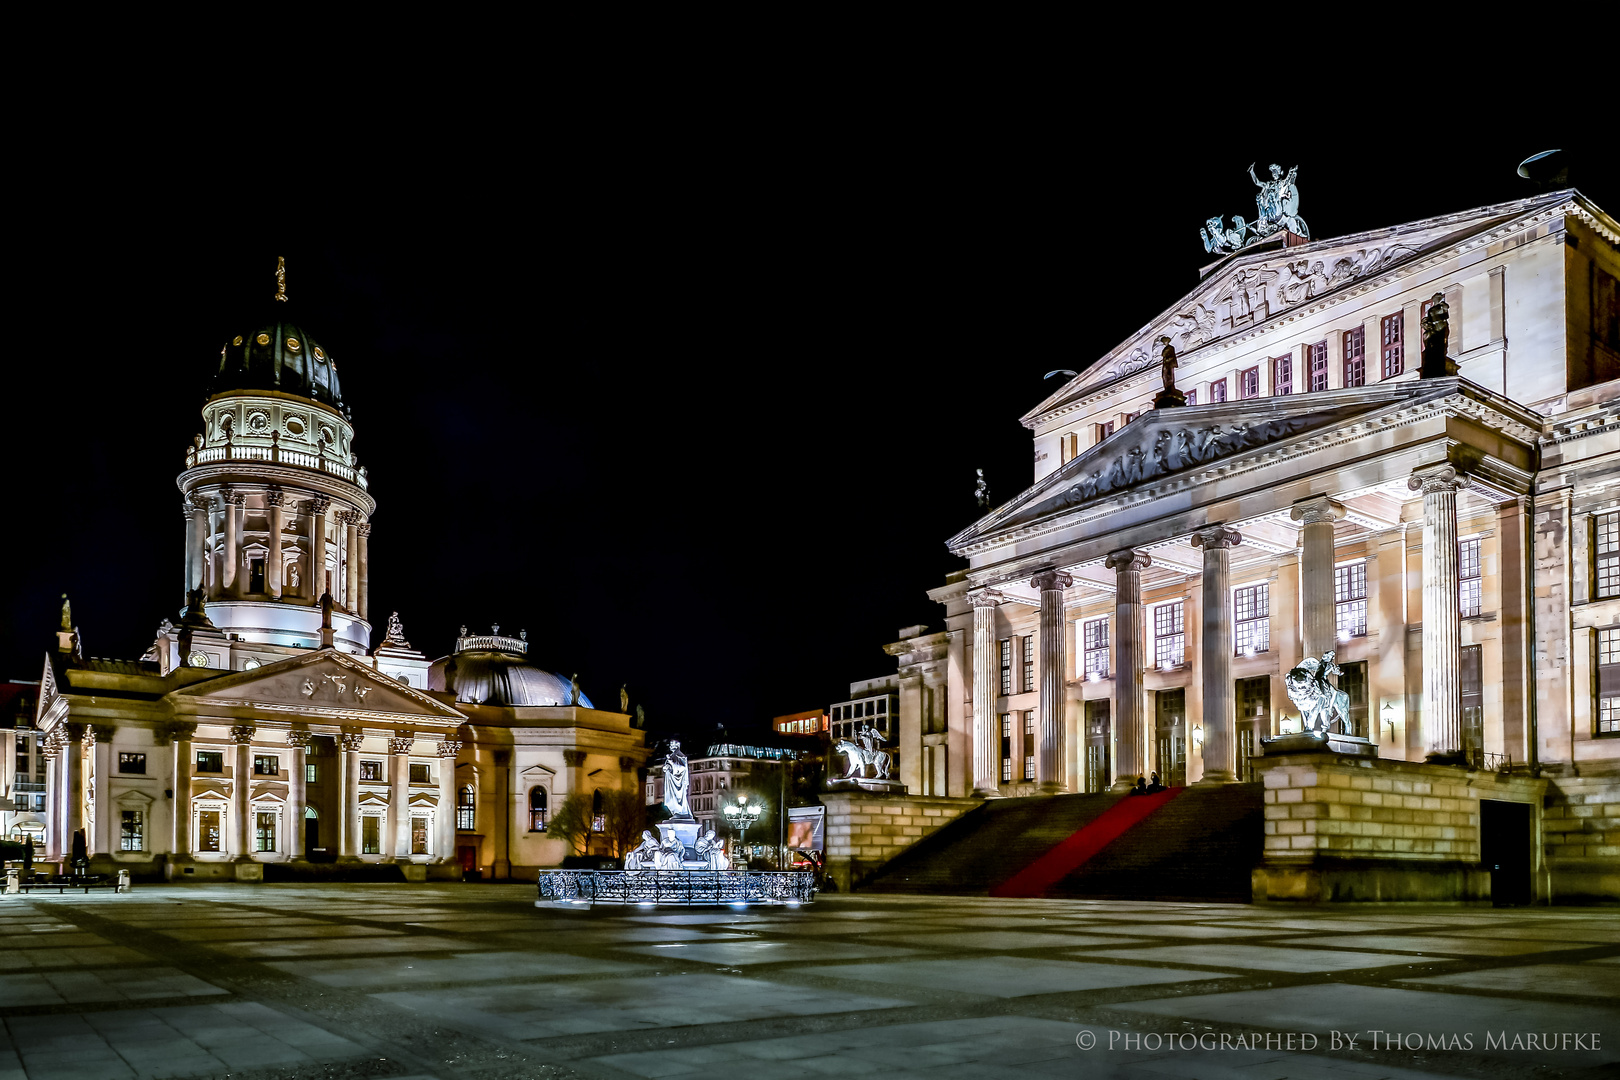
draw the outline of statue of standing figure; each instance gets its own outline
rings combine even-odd
[[[664,804],[672,819],[690,819],[691,815],[689,792],[690,777],[688,760],[680,748],[679,739],[671,739],[664,764]]]
[[[1422,345],[1420,377],[1425,378],[1445,377],[1457,374],[1457,364],[1447,356],[1449,333],[1449,307],[1442,293],[1436,292],[1430,300],[1422,317]]]

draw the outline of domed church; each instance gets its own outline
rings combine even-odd
[[[549,810],[570,793],[637,789],[647,750],[627,714],[596,709],[574,680],[530,664],[526,636],[459,634],[455,654],[433,661],[409,644],[397,613],[375,633],[369,602],[369,542],[376,505],[354,447],[355,434],[334,355],[290,319],[281,264],[270,317],[224,343],[197,434],[177,479],[184,514],[183,607],[159,624],[152,647],[137,661],[85,657],[66,599],[56,649],[46,656],[35,720],[48,756],[46,861],[67,861],[81,830],[93,870],[153,877],[254,879],[311,872],[310,863],[396,863],[409,881],[469,874],[503,878],[559,862],[569,851],[545,831]]]

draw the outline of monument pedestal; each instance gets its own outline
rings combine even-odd
[[[702,828],[700,824],[688,814],[681,817],[669,819],[656,825],[662,838],[674,836],[683,849],[682,858],[683,864],[700,867],[706,865],[705,861],[699,857],[695,845]]]
[[[826,781],[826,789],[830,791],[844,791],[859,790],[877,794],[905,795],[908,790],[904,784],[896,780],[884,779],[872,779],[861,777],[853,777]]]
[[[1316,734],[1307,732],[1281,735],[1274,738],[1261,740],[1263,754],[1273,756],[1283,754],[1314,753],[1331,753],[1364,758],[1378,758],[1377,745],[1364,738],[1335,734]]]

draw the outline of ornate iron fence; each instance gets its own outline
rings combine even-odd
[[[538,876],[539,901],[676,904],[687,905],[749,903],[806,903],[814,900],[814,873],[809,871],[782,872],[639,870],[629,871],[541,870]]]

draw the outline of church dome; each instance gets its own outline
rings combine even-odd
[[[526,661],[527,640],[494,634],[487,635],[460,636],[455,654],[442,661],[442,690],[454,693],[457,703],[498,706],[566,706],[571,704],[572,684],[570,679],[544,670]],[[584,708],[595,708],[582,691],[577,705]]]
[[[348,419],[350,411],[343,401],[335,361],[326,350],[285,317],[285,304],[277,303],[276,317],[243,334],[235,335],[222,347],[219,367],[210,387],[211,395],[243,390],[276,391],[306,398],[334,409]]]

